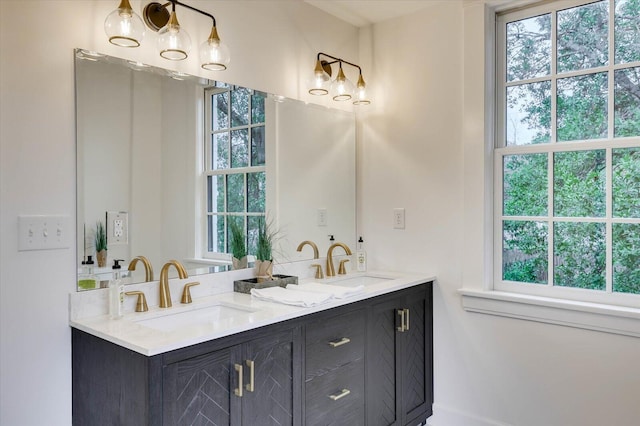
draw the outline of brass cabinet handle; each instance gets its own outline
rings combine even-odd
[[[334,401],[336,401],[350,394],[350,390],[346,389],[342,389],[339,394],[329,395],[329,398],[333,400]]]
[[[254,392],[254,384],[255,386],[254,379],[255,379],[254,372],[254,361],[252,360],[246,360],[246,365],[248,366],[249,370],[249,384],[246,385],[246,390],[250,392]]]
[[[410,316],[410,312],[408,308],[406,308],[405,310],[404,308],[406,321],[405,326],[405,331],[409,331],[410,325],[410,319],[409,321]]]
[[[234,390],[234,394],[239,397],[243,397],[243,366],[239,364],[234,364],[235,371],[238,373],[238,387]]]
[[[402,332],[406,331],[405,330],[405,309],[398,309],[397,312],[398,315],[400,315],[400,322],[401,322],[399,327],[397,327],[397,331]]]
[[[329,344],[331,346],[334,348],[341,346],[350,342],[352,340],[348,339],[350,338],[344,337],[343,338],[337,341],[330,341]]]

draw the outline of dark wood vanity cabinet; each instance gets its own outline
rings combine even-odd
[[[433,392],[432,327],[432,289],[430,283],[398,293],[372,305],[369,311],[367,333],[367,425],[376,426],[417,425],[432,414]]]
[[[294,365],[300,349],[296,347],[298,328],[274,333],[268,333],[265,337],[257,338],[242,344],[169,363],[164,367],[163,380],[163,425],[250,425],[267,424],[288,425],[299,424],[299,410],[295,409],[299,393],[299,382],[293,378],[298,372]]]
[[[73,425],[104,425],[294,425],[417,425],[430,415],[433,400],[432,379],[432,345],[431,282],[414,287],[272,325],[161,354],[148,357],[76,329],[72,329]]]

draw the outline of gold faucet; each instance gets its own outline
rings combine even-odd
[[[319,251],[317,246],[314,242],[307,240],[305,240],[298,245],[297,250],[300,253],[305,245],[309,245],[313,248],[314,254],[314,259],[318,259],[319,257]]]
[[[188,275],[183,265],[179,261],[175,260],[171,260],[162,267],[160,274],[159,288],[160,292],[160,308],[167,308],[172,306],[168,275],[169,268],[173,265],[178,272],[179,278],[182,279],[188,278]]]
[[[153,268],[151,264],[148,259],[144,256],[137,256],[131,261],[128,267],[128,271],[134,271],[137,265],[138,261],[140,261],[143,263],[145,270],[145,282],[149,282],[154,280]]]
[[[334,248],[339,247],[343,248],[347,255],[353,255],[350,249],[347,245],[343,243],[338,242],[333,244],[329,247],[327,255],[326,268],[326,273],[327,277],[335,276],[335,271],[332,257]]]

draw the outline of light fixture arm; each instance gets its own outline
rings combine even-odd
[[[157,32],[166,25],[169,19],[169,14],[167,8],[170,4],[172,7],[172,11],[175,11],[176,5],[183,7],[208,17],[212,20],[213,27],[216,27],[216,18],[211,14],[176,0],[170,0],[163,4],[152,2],[146,5],[143,11],[143,18],[148,27]]]
[[[330,65],[338,63],[341,69],[343,63],[347,64],[358,69],[359,76],[362,76],[362,70],[360,66],[340,58],[335,57],[322,52],[317,53],[317,60],[322,64],[323,68],[328,75],[331,76],[331,71]],[[321,60],[321,56],[331,59],[331,61]],[[329,71],[326,71],[328,67]]]

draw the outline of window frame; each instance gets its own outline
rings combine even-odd
[[[495,115],[493,147],[493,234],[493,271],[492,290],[509,294],[549,298],[555,298],[592,303],[602,303],[640,309],[640,295],[627,293],[612,293],[612,223],[640,223],[640,218],[615,219],[611,213],[612,181],[611,171],[612,149],[640,147],[640,136],[614,138],[615,70],[640,66],[640,61],[616,64],[614,58],[614,31],[615,1],[611,1],[609,12],[609,50],[608,65],[576,71],[556,73],[556,11],[597,2],[598,0],[563,0],[543,3],[495,13],[493,64],[487,64],[495,67],[494,111]],[[509,220],[510,216],[503,216],[503,158],[509,154],[547,153],[547,187],[548,195],[547,216],[527,216],[526,220],[548,222],[548,261],[551,266],[553,259],[553,222],[563,221],[605,223],[607,255],[606,268],[606,291],[553,286],[553,276],[549,277],[548,284],[535,284],[502,280],[503,220]],[[553,157],[555,152],[595,150],[606,149],[606,213],[604,217],[590,218],[564,218],[553,216]],[[562,142],[556,141],[556,81],[565,78],[592,74],[608,71],[608,90],[607,94],[608,116],[608,133],[606,138]],[[551,80],[551,126],[549,143],[506,146],[506,88],[522,84]],[[506,23],[543,15],[551,12],[551,57],[550,74],[543,77],[506,82]]]

